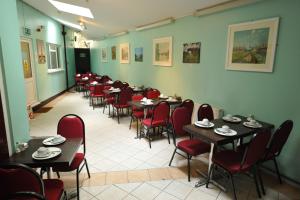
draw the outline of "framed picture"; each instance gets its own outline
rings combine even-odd
[[[153,39],[153,65],[166,66],[172,66],[172,37],[165,37],[161,38]]]
[[[37,46],[38,62],[38,64],[45,64],[46,62],[45,49],[45,45],[43,40],[36,39],[38,40],[36,40]]]
[[[101,62],[107,62],[108,60],[107,49],[108,48],[104,47],[100,49],[101,53]]]
[[[130,54],[129,43],[124,43],[120,44],[120,63],[129,63]]]
[[[135,48],[135,61],[138,62],[143,62],[143,48],[141,47],[137,48]]]
[[[112,46],[111,48],[111,52],[112,60],[116,60],[116,46]]]
[[[228,32],[227,51],[227,55],[225,68],[229,70],[253,71],[264,72],[272,72],[275,54],[277,39],[278,26],[279,22],[279,18],[268,19],[244,23],[239,24],[229,25]]]
[[[183,63],[200,63],[200,53],[201,43],[199,42],[195,42],[197,43],[184,43],[183,46]]]

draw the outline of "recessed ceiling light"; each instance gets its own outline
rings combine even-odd
[[[88,8],[78,6],[65,3],[53,0],[48,0],[50,3],[60,11],[69,13],[73,14],[90,18],[94,18],[93,14],[92,14],[90,9]]]

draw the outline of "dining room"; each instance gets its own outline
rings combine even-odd
[[[0,122],[1,126],[0,155],[0,186],[6,189],[0,192],[0,199],[29,199],[33,197],[39,199],[276,199],[299,199],[300,175],[298,170],[300,161],[297,154],[300,113],[298,108],[299,96],[298,59],[299,27],[295,21],[299,16],[297,9],[299,2],[292,0],[258,0],[170,1],[107,1],[7,0],[1,3],[0,18],[2,27],[0,31],[0,89],[1,97]],[[37,187],[30,188],[26,182],[18,181],[18,173]]]

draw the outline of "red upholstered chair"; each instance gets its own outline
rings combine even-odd
[[[76,153],[74,158],[69,167],[53,167],[53,171],[58,173],[57,174],[59,178],[59,172],[67,172],[76,170],[77,195],[78,200],[79,198],[79,174],[84,166],[86,166],[86,167],[89,179],[90,175],[86,158],[85,157],[86,150],[85,139],[85,126],[83,120],[78,116],[74,114],[69,114],[64,116],[59,120],[57,130],[57,134],[59,134],[63,136],[68,139],[69,138],[82,138],[83,149],[83,153],[80,152]]]
[[[198,112],[198,120],[200,121],[204,119],[205,118],[207,118],[209,120],[213,120],[214,118],[214,116],[212,108],[209,104],[203,104],[199,107]]]
[[[116,100],[114,95],[109,94],[105,94],[104,97],[104,101],[103,114],[105,111],[106,106],[108,106],[109,110],[109,116],[110,114],[110,105],[114,104]],[[109,90],[111,87],[112,86],[104,86],[104,90]]]
[[[187,125],[191,123],[190,116],[190,110],[189,110],[185,107],[176,107],[172,113],[171,119],[172,121],[173,139],[175,147],[173,154],[169,163],[170,167],[175,154],[176,153],[187,158],[188,170],[188,181],[190,181],[190,161],[192,157],[192,156],[196,156],[210,151],[210,144],[200,141],[202,140],[196,139],[189,139],[183,140],[177,143],[176,142],[176,138],[189,135],[183,130],[183,126]],[[185,153],[186,153],[186,157],[177,151],[179,150]]]
[[[150,99],[155,99],[159,98],[160,92],[160,91],[156,89],[151,89],[153,90],[149,90],[146,95],[147,98]]]
[[[100,84],[102,85],[96,85],[94,86],[94,90],[92,91],[90,95],[91,99],[91,102],[94,110],[95,102],[95,98],[97,102],[99,98],[100,99],[102,103],[104,96],[104,92],[103,94],[104,86],[105,85]]]
[[[144,110],[142,109],[140,109],[134,106],[132,106],[131,120],[130,122],[129,129],[131,129],[132,121],[135,120],[136,120],[137,124],[137,138],[138,136],[138,127],[139,121],[141,121],[144,117]],[[135,95],[133,95],[131,100],[134,101],[141,101],[139,100],[143,99],[143,95],[139,94]]]
[[[131,106],[127,103],[132,100],[130,99],[132,98],[133,90],[129,87],[125,88],[122,88],[116,103],[113,104],[113,109],[115,109],[117,116],[118,120],[118,124],[119,122],[120,114],[121,110],[123,114],[123,109],[127,109],[129,115],[129,109]],[[114,110],[113,111],[114,113]]]
[[[31,200],[35,199],[46,200],[60,200],[63,196],[65,199],[66,195],[64,189],[64,185],[62,181],[57,179],[48,179],[42,180],[38,173],[31,168],[25,165],[21,164],[0,164],[0,188],[1,186],[0,195],[0,199],[5,199]]]
[[[80,74],[76,74],[75,77],[75,89],[76,91],[80,91],[80,82],[82,75]]]
[[[147,130],[145,134],[145,137],[147,137],[149,142],[149,147],[151,148],[151,139],[150,129],[161,128],[167,127],[169,119],[170,107],[170,106],[167,101],[163,101],[161,102],[155,106],[152,112],[153,113],[151,118],[147,118],[143,120],[142,119],[142,124]],[[168,140],[170,144],[170,140],[168,136]],[[141,130],[142,132],[142,129]],[[154,131],[153,132],[154,134]]]
[[[111,81],[112,80],[109,76],[105,75],[103,75],[100,80],[99,82],[105,84],[107,81]]]
[[[122,84],[123,85],[121,81],[117,80],[113,82],[112,87],[117,88],[122,88]]]
[[[191,123],[194,106],[194,104],[193,100],[189,99],[187,99],[185,100],[181,103],[179,107],[184,107],[188,110],[190,122]]]
[[[121,87],[124,88],[129,87],[129,84],[127,82],[123,82]]]
[[[260,130],[256,135],[251,141],[246,149],[243,153],[237,152],[233,150],[226,150],[214,153],[212,160],[213,163],[210,168],[209,177],[207,181],[206,187],[208,187],[209,182],[216,165],[220,167],[227,172],[230,178],[233,189],[234,194],[234,198],[237,199],[233,177],[234,174],[247,172],[252,170],[254,180],[259,198],[261,197],[259,186],[257,179],[257,166],[256,166],[258,162],[261,158],[264,153],[270,138],[271,134],[269,130]]]

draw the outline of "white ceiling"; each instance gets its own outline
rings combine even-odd
[[[58,19],[77,24],[79,20],[84,21],[88,29],[83,31],[83,34],[90,39],[98,39],[104,36],[122,31],[135,29],[138,26],[146,24],[170,17],[178,18],[192,14],[196,10],[212,6],[220,3],[230,1],[228,0],[59,0],[59,1],[84,7],[90,8],[94,16],[94,19],[85,18],[67,13],[60,12],[46,0],[23,0],[23,1],[54,19]]]

